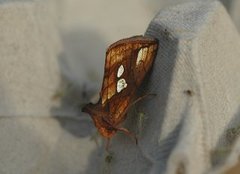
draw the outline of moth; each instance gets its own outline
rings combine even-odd
[[[107,146],[108,148],[109,141],[116,133],[117,131],[121,131],[135,139],[137,144],[137,140],[136,136],[127,129],[120,126],[121,123],[125,120],[127,116],[127,112],[131,106],[143,98],[143,96],[137,97],[136,92],[142,83],[145,77],[151,69],[153,62],[157,53],[158,45],[158,41],[157,39],[144,36],[136,36],[120,40],[110,45],[106,52],[105,64],[103,81],[99,101],[95,104],[89,103],[82,108],[82,111],[88,113],[93,120],[95,125],[99,132],[103,137],[107,138]]]

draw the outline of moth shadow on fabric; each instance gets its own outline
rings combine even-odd
[[[240,106],[239,106],[237,111],[229,122],[230,123],[226,124],[225,128],[221,129],[223,130],[222,134],[219,138],[215,148],[213,152],[211,154],[211,161],[213,166],[216,166],[224,163],[228,157],[229,153],[230,154],[236,140],[239,139],[240,135]]]
[[[105,58],[100,59],[99,55],[104,55],[105,49],[106,44],[103,38],[96,32],[90,29],[83,30],[81,29],[71,31],[66,33],[62,32],[62,38],[64,50],[58,57],[61,76],[61,80],[57,89],[51,100],[54,100],[60,103],[59,105],[51,108],[51,112],[52,114],[64,129],[73,135],[81,138],[82,137],[91,136],[95,129],[92,121],[90,117],[85,114],[81,113],[81,107],[88,102],[93,95],[98,93],[98,84],[102,77],[97,73],[101,70],[96,69],[99,64],[95,62],[101,62]],[[99,50],[103,50],[102,52]]]
[[[62,33],[62,37],[64,50],[59,56],[58,58],[61,75],[61,79],[54,95],[53,95],[51,100],[55,100],[59,105],[51,108],[51,112],[53,116],[59,123],[63,130],[69,133],[75,137],[76,141],[74,142],[80,142],[76,139],[82,139],[81,142],[92,141],[90,143],[96,146],[93,152],[87,148],[85,153],[89,156],[79,157],[82,158],[89,159],[88,164],[91,168],[91,173],[97,173],[99,165],[95,165],[102,153],[103,147],[100,141],[99,144],[99,137],[94,137],[96,134],[96,129],[90,116],[81,112],[81,108],[84,104],[88,103],[93,96],[99,93],[99,89],[102,78],[102,75],[98,72],[103,72],[103,68],[106,45],[105,39],[96,31],[89,29],[84,30],[80,29],[65,33]],[[63,164],[66,159],[61,159]],[[82,165],[81,161],[78,162]]]

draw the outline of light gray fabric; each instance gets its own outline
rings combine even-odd
[[[1,105],[0,115],[5,116],[43,116],[50,115],[50,110],[53,104],[53,103],[50,99],[55,93],[59,81],[59,68],[56,57],[58,56],[61,48],[61,44],[55,21],[56,13],[51,13],[54,8],[54,4],[52,1],[46,4],[40,2],[22,1],[23,2],[5,3],[0,3],[0,13],[1,17],[0,24],[0,36],[1,40],[0,53],[1,60],[0,69],[1,69],[0,78],[1,85],[0,86],[0,107]],[[50,42],[46,42],[47,39]]]
[[[148,7],[143,8],[147,2],[136,5],[135,1],[128,4],[125,15],[120,12],[118,18],[112,18],[119,25],[109,27],[106,21],[99,22],[99,18],[116,10],[110,8],[101,16],[82,16],[75,12],[90,9],[97,4],[88,1],[88,9],[82,1],[28,0],[15,0],[7,1],[1,0],[0,5],[0,36],[1,40],[0,55],[1,62],[0,67],[0,139],[0,174],[59,174],[84,173],[91,174],[100,173],[136,173],[140,174],[179,173],[211,173],[215,174],[228,172],[238,167],[239,148],[240,140],[237,138],[236,144],[232,143],[237,135],[231,128],[239,131],[239,110],[240,96],[239,92],[240,42],[239,36],[228,14],[219,2],[206,1],[189,3],[171,7],[160,12],[149,25],[146,34],[160,39],[159,49],[152,73],[144,87],[145,93],[157,93],[156,97],[145,99],[132,110],[124,125],[132,131],[139,135],[139,146],[135,145],[131,138],[121,133],[112,139],[110,148],[111,154],[107,154],[104,150],[104,145],[94,133],[92,121],[87,114],[80,113],[80,107],[84,102],[88,102],[91,95],[96,93],[101,84],[104,59],[104,52],[108,41],[139,33],[150,19],[154,10]],[[237,0],[224,3],[235,22],[238,14],[237,7],[231,4],[237,4]],[[118,1],[116,5],[112,3],[108,7],[126,7],[126,1]],[[128,12],[138,9],[136,16],[128,17]],[[97,32],[87,28],[81,30],[85,24],[90,24]],[[80,18],[81,22],[77,24],[71,21],[72,17]],[[176,4],[172,0],[170,4]]]

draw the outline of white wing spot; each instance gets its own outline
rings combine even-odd
[[[124,71],[124,68],[122,64],[118,69],[117,76],[118,78],[121,77]]]
[[[141,49],[140,50],[138,53],[137,60],[136,61],[136,65],[138,65],[142,60],[143,62],[145,58],[146,60],[148,49],[147,47],[146,47]]]
[[[126,80],[122,78],[123,79],[118,80],[117,85],[117,91],[118,93],[122,91],[123,89],[127,87],[127,85]]]

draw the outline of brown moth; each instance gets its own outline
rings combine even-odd
[[[144,97],[137,97],[136,92],[139,87],[152,66],[155,57],[157,53],[158,43],[157,39],[152,38],[144,36],[135,36],[129,38],[120,40],[110,45],[106,52],[106,56],[104,74],[101,92],[99,101],[95,104],[90,103],[83,107],[82,111],[87,113],[91,116],[93,120],[95,125],[102,136],[108,139],[107,147],[111,137],[116,134],[117,131],[122,131],[127,134],[135,138],[137,144],[137,140],[136,136],[126,129],[119,125],[126,119],[128,108]]]

